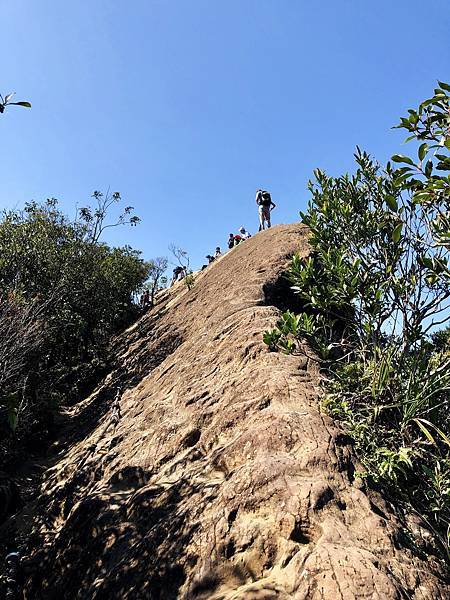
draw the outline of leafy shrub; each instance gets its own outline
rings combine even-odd
[[[26,412],[27,406],[25,399],[19,394],[26,386],[30,367],[43,344],[45,337],[42,317],[43,307],[35,302],[25,303],[23,299],[11,293],[5,298],[0,300],[0,406],[0,424],[7,424],[10,430],[15,431],[22,416]]]
[[[185,276],[183,279],[184,282],[188,290],[191,290],[193,287],[195,283],[195,277],[192,271],[189,271]]]
[[[95,383],[105,364],[107,347],[110,336],[129,323],[138,313],[132,297],[146,279],[147,269],[138,252],[128,247],[112,248],[99,241],[99,234],[105,227],[106,210],[87,212],[78,220],[72,223],[58,208],[56,200],[52,199],[42,204],[28,203],[23,211],[4,211],[0,226],[0,328],[9,326],[14,335],[14,344],[11,349],[11,339],[3,335],[0,340],[0,355],[13,356],[17,367],[8,380],[0,379],[0,423],[9,422],[17,438],[28,439],[32,428],[40,430],[39,419],[59,402],[74,402]]]
[[[449,256],[450,242],[450,178],[444,173],[450,170],[450,138],[449,85],[441,82],[434,95],[402,119],[399,126],[407,129],[418,143],[417,159],[395,154],[384,169],[367,154],[358,149],[355,155],[357,166],[356,174],[333,178],[318,169],[309,185],[312,196],[307,212],[300,215],[311,231],[312,255],[306,259],[294,256],[289,273],[293,288],[305,306],[301,315],[283,314],[274,330],[264,333],[264,340],[271,348],[291,353],[301,351],[305,339],[321,359],[324,371],[324,407],[334,418],[339,419],[354,440],[365,466],[365,475],[389,489],[420,513],[433,531],[438,544],[449,559],[448,533],[450,529],[450,416],[449,409],[450,369],[449,330],[437,331],[449,316],[450,282]]]

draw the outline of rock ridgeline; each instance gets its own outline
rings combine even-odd
[[[419,545],[406,536],[392,508],[379,494],[369,490],[354,476],[359,467],[348,438],[320,410],[318,396],[319,371],[316,362],[308,349],[299,357],[267,352],[261,333],[273,325],[282,308],[294,302],[281,275],[294,251],[308,255],[307,228],[297,224],[275,227],[241,244],[198,275],[191,291],[181,283],[161,294],[157,305],[115,341],[115,366],[95,393],[75,408],[67,434],[53,467],[48,471],[36,507],[28,560],[31,565],[24,586],[26,599],[150,599],[154,600],[371,599],[442,599],[450,597],[450,588],[436,561],[420,553]],[[120,410],[110,411],[117,392]]]

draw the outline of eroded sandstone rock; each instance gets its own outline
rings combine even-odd
[[[278,226],[246,241],[198,275],[194,288],[189,291],[181,283],[161,296],[159,304],[116,342],[116,367],[96,393],[77,408],[73,438],[68,437],[69,448],[48,474],[42,491],[40,532],[33,543],[36,568],[26,587],[27,598],[165,599],[199,600],[320,599],[445,599],[450,591],[435,561],[417,557],[413,547],[407,547],[396,518],[380,496],[366,490],[354,475],[358,465],[348,439],[319,409],[317,364],[306,347],[304,356],[289,356],[268,352],[260,334],[273,325],[280,311],[273,303],[282,300],[279,278],[294,250],[307,255],[307,229],[300,225]],[[119,388],[121,417],[116,427],[109,427],[107,407]]]

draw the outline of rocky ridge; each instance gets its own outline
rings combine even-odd
[[[348,438],[320,410],[318,365],[308,348],[298,357],[269,352],[262,341],[262,331],[272,326],[289,298],[288,288],[281,275],[294,251],[308,255],[307,228],[298,224],[275,227],[246,241],[200,273],[190,291],[181,282],[160,296],[158,305],[115,341],[115,367],[94,394],[76,407],[57,461],[47,473],[36,508],[34,535],[30,540],[30,574],[25,586],[26,598],[36,598],[230,600],[289,599],[442,599],[450,597],[450,587],[436,561],[421,554],[417,545],[406,537],[391,506],[376,492],[368,490],[356,476],[360,468]],[[119,411],[111,412],[111,404],[117,394]]]

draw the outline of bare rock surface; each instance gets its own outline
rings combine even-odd
[[[159,304],[116,341],[116,366],[97,391],[74,409],[64,448],[47,474],[38,506],[31,561],[34,566],[26,584],[26,598],[234,600],[291,599],[442,599],[450,597],[450,589],[435,559],[420,557],[404,535],[393,512],[380,495],[367,491],[355,476],[359,467],[348,439],[327,416],[321,414],[318,397],[319,372],[308,348],[302,357],[269,352],[262,341],[262,331],[274,325],[284,296],[280,276],[295,250],[307,256],[307,229],[296,224],[275,227],[241,244],[199,274],[191,291],[181,283],[160,295]],[[109,408],[118,390],[120,413],[116,419]]]

